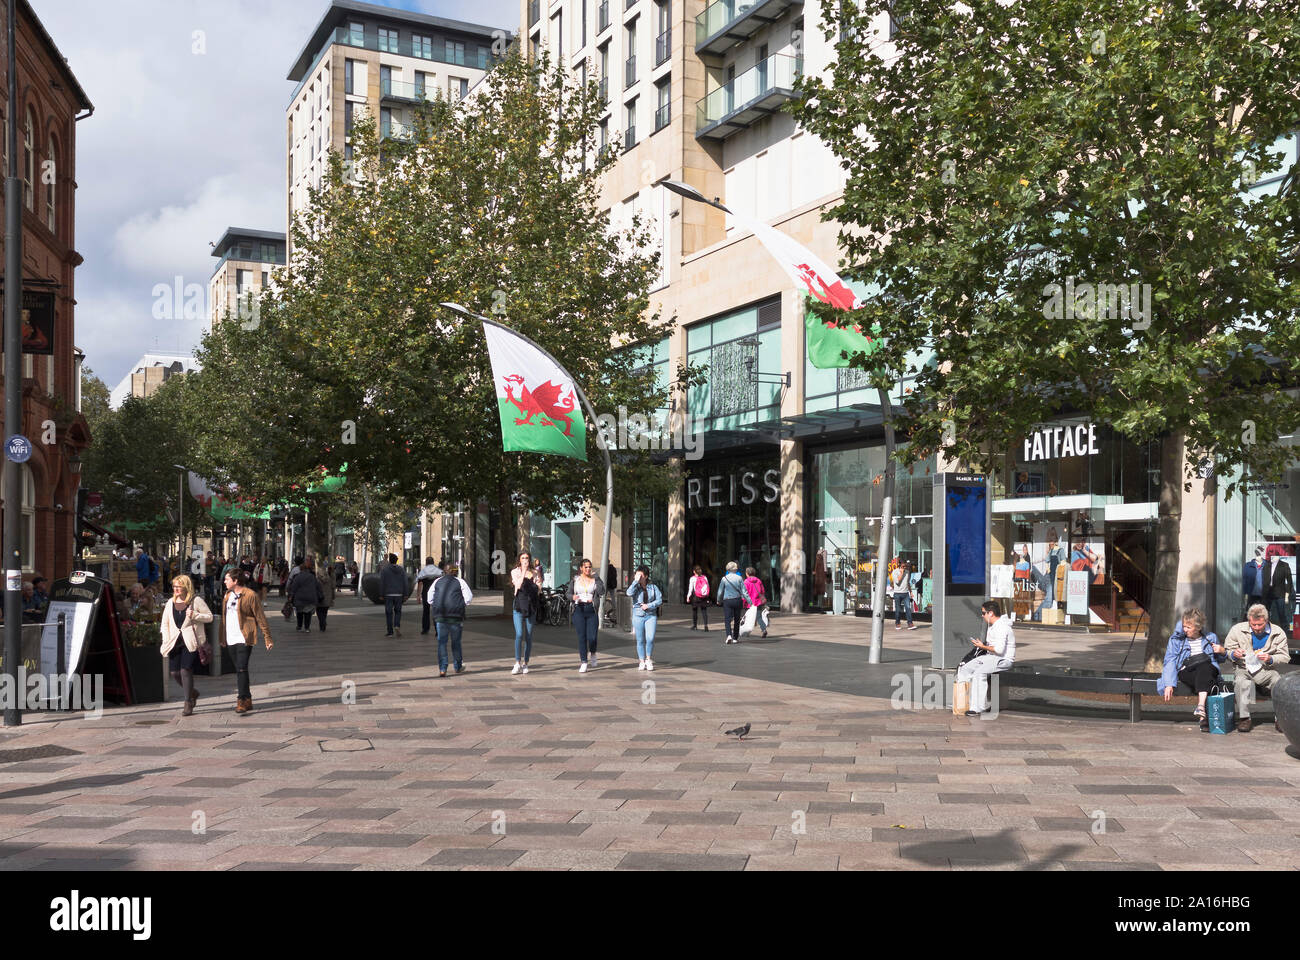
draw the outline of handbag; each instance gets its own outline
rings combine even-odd
[[[293,604],[292,599],[288,599],[281,610],[284,619],[288,620],[293,618]]]
[[[199,644],[197,651],[199,659],[201,665],[208,666],[212,659],[212,646],[210,642],[206,640]]]

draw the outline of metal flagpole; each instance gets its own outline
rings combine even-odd
[[[8,112],[6,133],[9,159],[5,185],[5,207],[4,420],[5,441],[22,431],[21,361],[22,245],[22,185],[18,175],[18,106],[16,64],[16,0],[7,0],[7,30]],[[18,463],[6,458],[3,465],[3,549],[5,560],[5,613],[4,671],[9,680],[10,690],[17,690],[17,671],[21,658],[21,477]],[[17,726],[22,724],[22,711],[16,706],[23,699],[17,695],[4,709],[4,726]]]
[[[606,482],[607,490],[606,512],[604,521],[600,565],[596,572],[597,578],[603,583],[609,559],[614,501],[612,462],[606,443],[602,441],[597,444],[604,456],[607,470]],[[444,307],[503,330],[532,346],[567,374],[565,367],[540,345],[517,330],[477,314],[458,304],[442,303]],[[575,378],[570,375],[576,392],[599,440],[599,422],[591,405]],[[602,624],[603,616],[597,611],[598,631]]]

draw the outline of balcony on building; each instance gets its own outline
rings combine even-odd
[[[636,81],[636,56],[628,58],[625,62],[625,89],[630,88]]]
[[[664,63],[669,59],[671,52],[671,27],[656,37],[655,58],[655,66],[658,67]]]
[[[381,121],[381,140],[411,141],[415,132],[412,126],[393,120]]]
[[[609,0],[602,0],[598,8],[598,33],[602,32],[609,28],[611,22],[610,19]]]
[[[655,116],[655,133],[669,125],[671,118],[671,103],[666,103],[657,109]]]
[[[636,135],[636,130],[635,126],[631,126],[625,131],[624,142],[624,151],[630,151],[637,144]]]
[[[802,0],[718,0],[710,4],[696,18],[696,54],[721,54],[737,42],[750,38],[759,30],[777,20],[794,5],[802,6]]]
[[[782,104],[796,97],[794,82],[802,73],[802,58],[776,53],[712,92],[697,104],[696,138],[701,139],[723,140],[761,118],[777,112]]]
[[[598,87],[600,100],[603,107],[607,108],[609,103],[609,86],[608,77],[602,77],[599,82]]]
[[[402,81],[386,80],[381,80],[381,98],[385,100],[391,100],[416,103],[423,102],[426,98],[424,86]]]

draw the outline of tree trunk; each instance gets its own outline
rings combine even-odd
[[[1184,437],[1181,431],[1165,436],[1161,450],[1161,488],[1159,496],[1155,562],[1153,573],[1151,608],[1149,612],[1148,636],[1146,645],[1144,671],[1150,673],[1161,671],[1168,637],[1173,629],[1178,612],[1175,608],[1177,593],[1180,558],[1180,532],[1183,502],[1184,464]]]

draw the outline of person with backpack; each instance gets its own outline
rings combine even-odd
[[[739,642],[739,631],[746,594],[743,580],[738,573],[738,565],[734,560],[727,563],[725,575],[721,578],[717,590],[717,597],[723,608],[724,614],[724,644]]]
[[[748,566],[743,584],[746,592],[746,620],[748,620],[748,610],[754,610],[754,621],[745,632],[749,632],[756,626],[761,629],[763,638],[767,638],[767,600],[763,583],[761,579],[757,577],[755,568]]]
[[[639,661],[639,670],[654,671],[654,666],[652,655],[659,611],[663,601],[662,593],[657,586],[650,581],[650,572],[648,566],[642,565],[637,568],[634,579],[627,592],[632,599],[632,619]]]
[[[703,573],[701,566],[695,565],[693,569],[693,575],[688,583],[688,589],[686,599],[692,610],[692,630],[696,630],[699,619],[702,615],[704,632],[708,632],[708,608],[711,590],[708,578]]]
[[[426,604],[435,624],[437,639],[440,677],[446,678],[448,666],[448,642],[450,641],[452,658],[457,676],[464,672],[462,644],[462,632],[468,604],[472,601],[473,595],[469,586],[459,575],[459,565],[453,561],[445,565],[441,576],[434,581],[428,591]]]
[[[580,660],[579,672],[585,672],[596,665],[596,655],[599,623],[598,618],[601,599],[605,594],[605,585],[593,575],[591,560],[583,559],[579,566],[579,571],[566,587],[565,594],[571,605],[573,622],[577,631]]]

